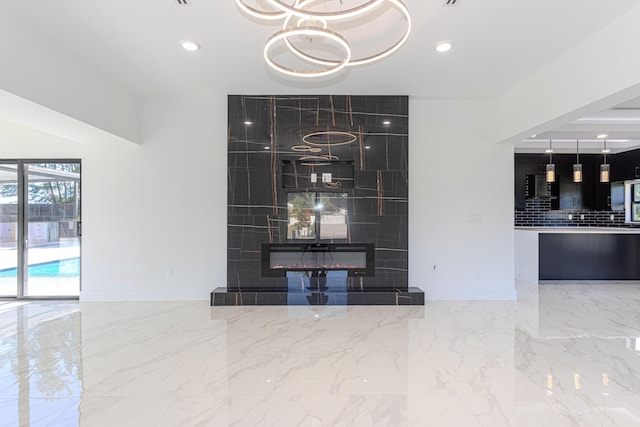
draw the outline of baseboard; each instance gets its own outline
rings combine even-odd
[[[209,301],[211,289],[182,289],[180,290],[125,290],[103,291],[81,291],[80,296],[80,302],[117,301]],[[425,300],[502,300],[507,301],[516,300],[517,294],[516,289],[500,290],[487,290],[465,289],[446,290],[430,289],[424,289]]]
[[[425,300],[488,300],[511,301],[516,300],[517,296],[517,292],[515,289],[499,290],[490,290],[482,289],[478,290],[474,289],[459,289],[453,290],[425,289]]]
[[[117,301],[208,301],[210,296],[210,289],[181,289],[179,290],[125,290],[103,291],[80,291],[80,302]]]

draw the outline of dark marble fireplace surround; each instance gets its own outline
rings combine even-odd
[[[228,179],[227,284],[211,293],[211,305],[361,304],[372,305],[407,305],[424,304],[424,292],[408,285],[408,96],[361,96],[329,95],[255,96],[229,95],[228,100]],[[292,254],[292,271],[265,270],[265,252],[270,248],[283,252],[300,252],[300,264]],[[354,264],[353,270],[327,267],[328,259],[339,265],[340,258]],[[365,260],[357,254],[361,247],[369,248],[367,269],[357,265]],[[297,204],[301,200],[312,200],[317,209],[300,209]],[[298,265],[308,265],[311,256],[324,261],[306,271]],[[331,182],[323,183],[323,174],[331,173]]]

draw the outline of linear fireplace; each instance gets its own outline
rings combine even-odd
[[[288,271],[301,271],[324,272],[336,270],[346,271],[349,277],[357,277],[374,276],[375,270],[375,244],[334,244],[313,243],[309,244],[262,244],[262,276],[267,277],[284,277]]]

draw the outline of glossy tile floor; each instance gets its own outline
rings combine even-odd
[[[519,286],[518,302],[428,302],[425,307],[209,307],[206,302],[139,303],[0,302],[0,426],[66,426],[310,426],[640,426],[640,284],[576,285]]]

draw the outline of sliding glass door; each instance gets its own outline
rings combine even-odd
[[[2,240],[7,249],[0,260],[9,259],[14,260],[11,266],[8,261],[0,266],[0,286],[2,286],[3,274],[8,278],[12,278],[15,289],[14,293],[0,292],[0,296],[33,297],[78,297],[80,289],[80,164],[78,160],[69,161],[48,160],[19,160],[14,162],[16,180],[13,184],[15,188],[15,198],[10,200],[11,191],[5,189],[6,196],[1,202],[2,211],[15,212],[15,233]],[[2,226],[8,229],[5,222],[13,218],[7,216],[6,220],[2,218]],[[11,169],[11,163],[4,163],[5,169]],[[11,290],[7,279],[7,291]]]

